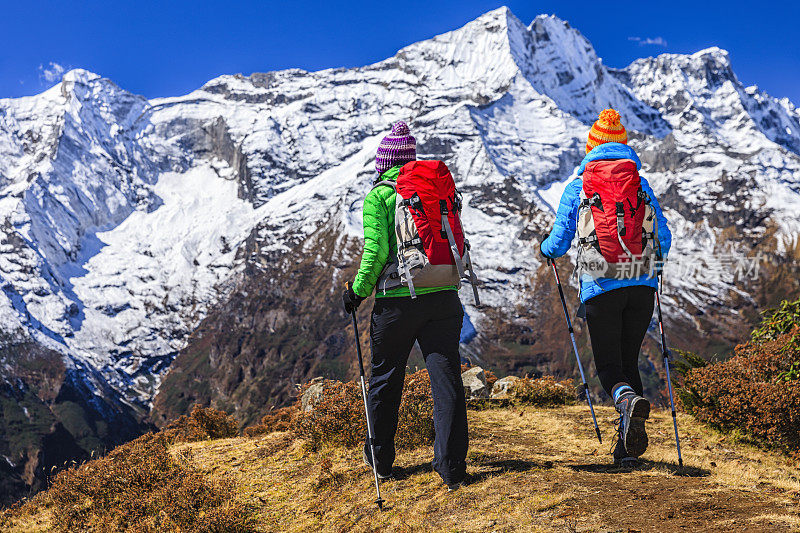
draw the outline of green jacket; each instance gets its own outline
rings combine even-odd
[[[363,206],[364,249],[359,269],[353,284],[353,291],[358,295],[365,298],[371,295],[383,269],[387,262],[397,260],[397,247],[395,231],[395,203],[396,193],[394,188],[383,186],[372,189],[366,196]],[[377,293],[375,297],[407,297],[411,294],[407,287],[397,287],[393,289]],[[415,288],[416,294],[423,294],[445,290],[457,290],[457,286],[445,286],[441,287],[425,287]],[[401,167],[399,164],[380,175],[382,180],[396,181]]]

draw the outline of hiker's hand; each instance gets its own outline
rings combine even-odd
[[[358,307],[365,298],[358,295],[354,292],[349,285],[342,295],[343,305],[345,310],[347,314],[352,314]]]
[[[549,233],[542,238],[542,239],[539,246],[539,254],[548,265],[553,261],[553,258],[545,254],[542,248],[542,243],[549,237]]]

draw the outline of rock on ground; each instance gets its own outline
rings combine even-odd
[[[490,397],[493,399],[504,399],[509,397],[509,394],[515,383],[519,378],[515,376],[509,376],[497,380],[493,386]]]
[[[488,390],[486,378],[484,371],[481,367],[472,367],[461,374],[466,397],[469,399],[474,398],[484,398],[488,397]]]

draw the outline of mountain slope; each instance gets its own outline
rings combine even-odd
[[[377,511],[372,474],[362,462],[360,450],[329,448],[310,453],[288,433],[281,432],[259,437],[212,440],[173,446],[173,458],[193,475],[234,488],[234,499],[224,502],[226,508],[236,505],[240,515],[252,516],[254,531],[355,530],[440,531],[447,528],[462,531],[596,531],[795,531],[799,523],[800,486],[795,467],[784,457],[747,446],[697,424],[690,416],[679,416],[686,468],[677,468],[668,411],[655,410],[650,421],[651,444],[639,469],[630,472],[610,467],[607,445],[598,446],[585,405],[550,409],[510,408],[469,411],[471,450],[468,459],[469,484],[450,494],[431,470],[431,447],[399,450],[397,462],[397,479],[382,482],[385,511]],[[53,508],[46,493],[10,516],[4,526],[11,531],[48,531],[53,529]],[[609,435],[615,414],[612,408],[600,406],[597,413],[604,434]],[[181,518],[193,517],[190,511]]]
[[[552,222],[554,207],[581,157],[589,124],[603,106],[618,107],[675,234],[672,264],[667,267],[664,303],[676,346],[726,354],[763,307],[799,294],[800,116],[793,104],[740,85],[725,52],[717,49],[638,60],[622,71],[606,68],[583,35],[556,17],[542,15],[526,26],[504,7],[484,15],[459,29],[409,46],[384,61],[355,69],[295,70],[218,77],[188,95],[147,100],[81,69],[68,73],[60,84],[36,97],[0,100],[0,273],[3,340],[0,358],[19,358],[18,346],[35,346],[60,356],[86,406],[101,400],[127,419],[139,420],[152,409],[157,423],[183,412],[194,400],[235,409],[241,421],[255,419],[267,406],[287,401],[293,384],[315,374],[353,376],[352,339],[336,299],[359,259],[361,202],[372,181],[374,151],[393,120],[407,120],[418,140],[419,157],[445,160],[465,197],[464,222],[474,248],[484,306],[477,309],[465,293],[466,313],[477,334],[464,348],[465,355],[507,371],[572,375],[575,369],[548,275],[533,250]],[[655,338],[647,342],[649,391],[657,391]],[[22,392],[13,363],[0,367],[0,379],[11,391]],[[753,280],[746,259],[760,253],[763,259]],[[124,439],[127,433],[111,425],[109,439]],[[565,280],[571,266],[561,262]],[[52,390],[67,382],[58,376]]]

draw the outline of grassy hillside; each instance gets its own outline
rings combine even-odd
[[[250,438],[240,437],[170,445],[169,454],[184,471],[183,476],[203,480],[203,487],[228,487],[223,491],[209,492],[211,498],[222,498],[215,508],[197,509],[194,514],[213,516],[236,509],[242,531],[487,531],[767,531],[788,531],[800,529],[800,477],[796,460],[739,443],[681,414],[679,418],[684,447],[685,469],[677,468],[668,412],[656,410],[650,424],[651,444],[641,469],[626,471],[609,467],[614,411],[600,406],[598,413],[606,443],[598,446],[584,405],[547,409],[518,406],[469,412],[471,446],[468,461],[469,485],[449,494],[431,469],[432,449],[427,446],[400,451],[398,458],[399,478],[382,484],[387,506],[382,513],[375,508],[371,472],[362,462],[359,449],[323,448],[315,453],[287,431]],[[50,493],[43,493],[30,503],[3,513],[0,523],[8,531],[59,531],[58,508]],[[165,531],[166,517],[160,525],[157,516],[146,524],[133,527],[132,531]],[[222,531],[206,524],[190,530]],[[103,532],[108,524],[96,522],[96,530]]]
[[[712,364],[688,352],[677,366],[680,403],[688,413],[679,416],[685,466],[677,467],[671,421],[666,411],[655,410],[649,423],[650,445],[641,466],[629,471],[610,466],[616,413],[611,407],[596,407],[605,443],[596,443],[588,411],[583,404],[573,405],[571,383],[545,379],[516,379],[503,400],[477,400],[469,411],[470,443],[467,485],[449,494],[431,468],[433,429],[429,379],[425,370],[407,374],[400,414],[398,469],[395,478],[382,484],[387,506],[381,513],[375,506],[371,472],[362,462],[359,446],[365,424],[358,384],[328,380],[303,386],[296,406],[273,411],[239,437],[239,423],[229,414],[198,406],[157,433],[145,435],[110,452],[107,456],[58,473],[49,490],[0,513],[0,530],[18,531],[154,532],[158,531],[239,532],[262,531],[556,531],[800,531],[800,301],[786,302],[766,313],[749,341],[736,347],[736,357]]]

